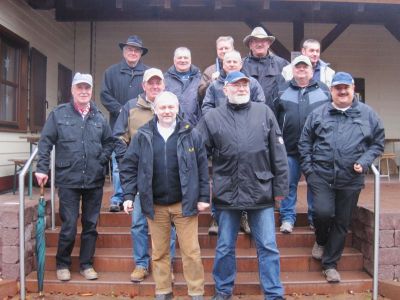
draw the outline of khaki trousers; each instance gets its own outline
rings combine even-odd
[[[152,248],[152,271],[156,286],[156,294],[167,294],[172,292],[170,248],[170,239],[171,221],[175,224],[183,265],[183,272],[188,288],[188,292],[189,296],[204,295],[204,271],[202,263],[198,238],[198,216],[182,217],[182,206],[180,202],[175,204],[165,206],[161,205],[154,205],[155,215],[153,220],[147,218],[151,234]]]

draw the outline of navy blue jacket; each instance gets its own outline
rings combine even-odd
[[[55,169],[56,178],[55,179],[56,186],[68,188],[82,188],[89,189],[103,186],[105,176],[106,166],[114,147],[114,139],[109,125],[101,112],[93,102],[90,103],[90,110],[85,119],[78,113],[71,102],[57,106],[50,114],[42,131],[38,147],[38,155],[37,172],[47,174],[49,170],[50,158],[50,153],[54,144],[56,156]]]
[[[373,162],[384,150],[384,141],[385,137],[383,125],[378,115],[367,105],[353,99],[353,105],[345,111],[334,108],[331,102],[321,106],[314,110],[308,117],[299,142],[299,150],[301,157],[301,166],[304,173],[307,177],[314,174],[320,177],[333,187],[340,189],[361,189],[364,185],[364,174],[359,174],[354,171],[353,166],[356,163],[360,164],[365,173]]]
[[[192,127],[189,123],[178,121],[178,137],[177,152],[180,182],[182,191],[182,212],[185,217],[198,214],[197,205],[198,202],[209,202],[209,187],[208,164],[206,152],[203,141],[198,131]],[[139,192],[142,210],[147,217],[154,218],[153,189],[153,164],[154,160],[153,147],[153,134],[156,123],[156,117],[139,129],[137,133],[133,138],[120,165],[120,176],[125,200],[133,200],[137,192]]]

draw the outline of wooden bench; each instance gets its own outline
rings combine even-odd
[[[393,163],[395,164],[397,170],[396,158],[396,154],[395,153],[387,152],[388,153],[384,153],[379,157],[378,166],[379,172],[381,173],[380,177],[387,177],[390,182],[391,169],[390,167]],[[385,162],[384,166],[382,169],[382,163],[384,163]],[[399,181],[400,179],[400,174],[399,176]],[[392,161],[392,163],[389,162]]]

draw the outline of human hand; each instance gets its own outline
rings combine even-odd
[[[212,73],[211,78],[212,81],[216,80],[220,75],[220,72],[216,71],[217,72]]]
[[[133,201],[131,200],[125,200],[123,204],[124,210],[126,214],[130,214],[133,210]]]
[[[357,163],[356,162],[353,166],[354,171],[361,174],[363,171],[363,169],[361,165]]]
[[[210,204],[208,203],[203,202],[199,202],[198,201],[197,206],[198,211],[204,211],[210,207]]]
[[[40,186],[44,185],[43,186],[47,183],[48,179],[48,175],[43,173],[40,173],[36,172],[35,175],[37,181],[39,186]]]

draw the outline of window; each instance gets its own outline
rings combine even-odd
[[[0,130],[5,131],[26,131],[27,121],[27,102],[28,46],[28,42],[19,37],[3,27],[0,26]]]

